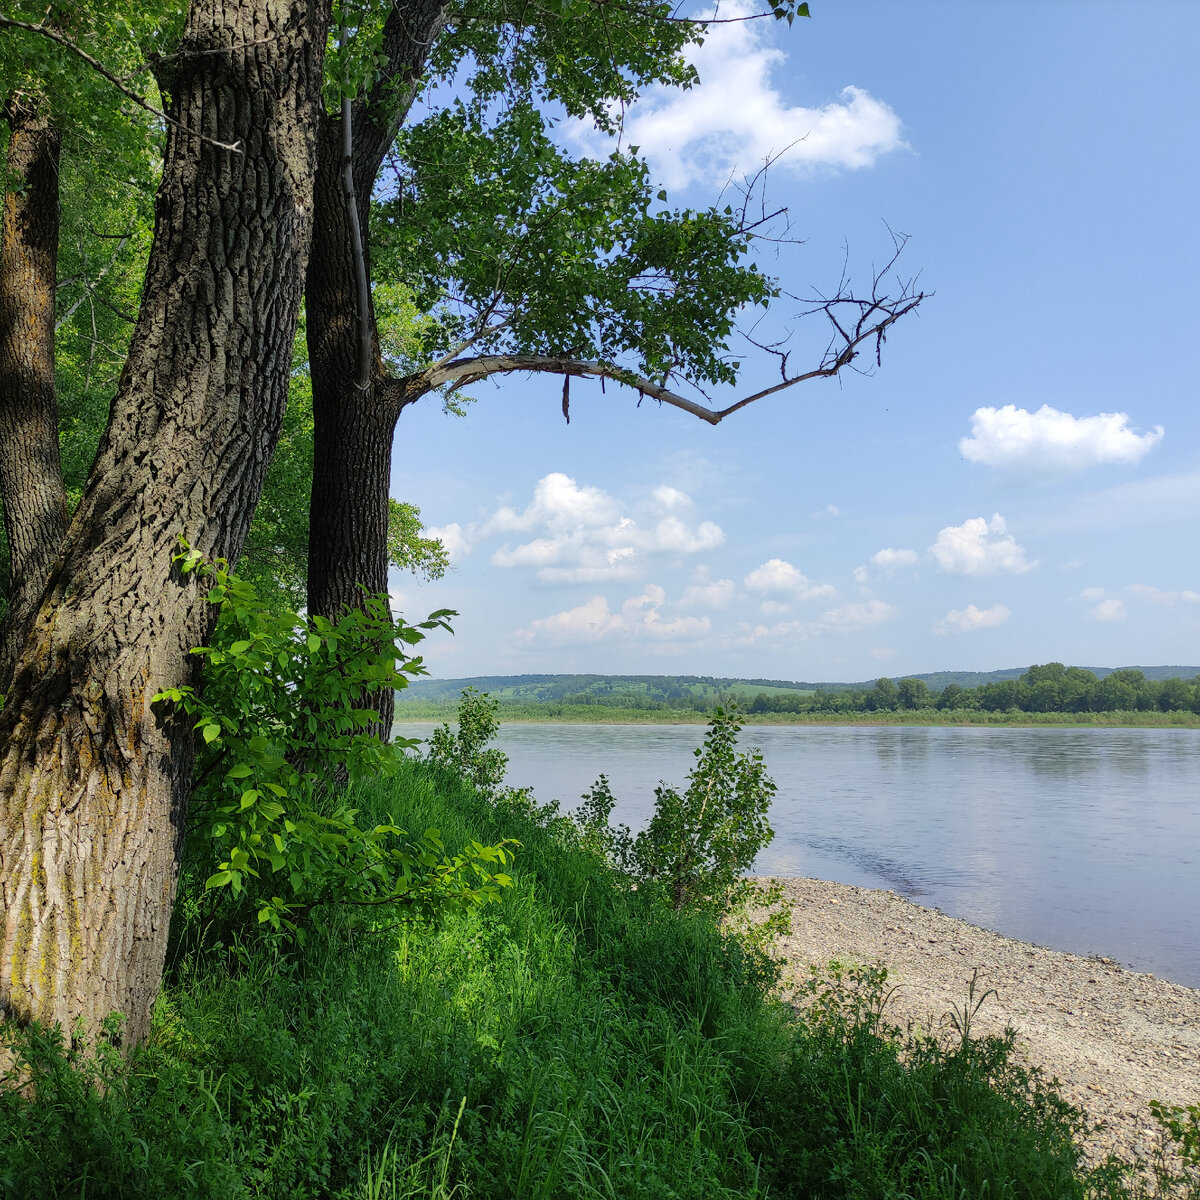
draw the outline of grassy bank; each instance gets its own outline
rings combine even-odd
[[[288,949],[232,922],[190,876],[182,880],[168,972],[149,1041],[125,1062],[113,1052],[88,1069],[55,1051],[53,1039],[24,1038],[37,1096],[0,1087],[0,1195],[7,1197],[377,1197],[800,1198],[1074,1198],[1133,1195],[1115,1180],[1081,1176],[1072,1137],[1077,1120],[1037,1079],[1013,1063],[1007,1042],[907,1043],[880,1023],[877,975],[855,990],[829,990],[805,1024],[771,1001],[772,964],[723,936],[710,919],[656,909],[550,821],[486,803],[445,774],[414,762],[390,781],[359,789],[356,799],[370,820],[389,814],[407,828],[439,827],[448,844],[519,837],[515,884],[501,904],[447,913],[438,923],[387,920],[357,931],[332,913],[311,922],[305,945]]]
[[[993,712],[965,710],[920,709],[905,711],[885,711],[866,713],[741,713],[739,718],[745,725],[779,725],[914,726],[1093,727],[1200,728],[1200,714],[1188,712],[1157,712],[1123,711],[1092,713],[1026,713],[1017,711]],[[708,724],[712,714],[686,709],[623,708],[597,705],[576,705],[549,703],[500,703],[499,714],[504,723],[649,724]],[[403,701],[397,704],[396,719],[402,722],[454,723],[457,717],[457,704],[439,702]]]

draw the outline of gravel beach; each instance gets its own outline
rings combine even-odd
[[[1085,1145],[1088,1157],[1096,1162],[1111,1151],[1130,1160],[1153,1153],[1159,1144],[1158,1131],[1146,1105],[1152,1099],[1179,1105],[1200,1103],[1200,991],[1126,969],[1109,959],[1082,957],[1017,941],[911,902],[893,893],[805,878],[781,878],[792,913],[792,931],[777,947],[787,962],[783,987],[808,978],[810,966],[836,960],[865,964],[881,962],[889,969],[889,983],[899,985],[886,1010],[898,1025],[913,1021],[934,1029],[948,1011],[964,1002],[973,970],[978,969],[978,991],[996,989],[980,1011],[974,1028],[982,1035],[1014,1027],[1020,1054],[1059,1081],[1061,1094],[1103,1126]]]

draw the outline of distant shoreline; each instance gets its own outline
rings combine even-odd
[[[1185,712],[1033,713],[918,710],[911,712],[840,714],[740,713],[740,718],[745,726],[780,726],[803,725],[880,727],[884,726],[1028,728],[1151,728],[1200,729],[1200,714]],[[712,715],[693,711],[608,709],[601,706],[571,706],[547,704],[543,713],[530,705],[508,706],[501,705],[497,714],[501,724],[682,725],[707,725]],[[395,721],[406,724],[430,724],[453,723],[457,718],[457,705],[434,706],[412,701],[411,706],[416,711],[409,715],[404,711],[411,705],[397,702]]]

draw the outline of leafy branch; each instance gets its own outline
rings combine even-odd
[[[52,41],[82,61],[106,80],[123,95],[150,114],[185,133],[215,147],[239,154],[243,152],[241,142],[226,143],[203,134],[172,117],[163,110],[153,105],[129,87],[100,61],[52,26],[42,23],[32,23],[19,20],[0,13],[0,29],[13,28],[36,34]]]
[[[336,622],[315,615],[308,622],[293,612],[273,613],[250,584],[186,547],[175,558],[182,572],[211,577],[208,600],[219,612],[211,643],[192,651],[204,659],[203,686],[166,689],[153,698],[191,720],[197,736],[197,775],[193,800],[209,833],[207,855],[213,859],[205,890],[224,890],[235,900],[252,899],[259,923],[300,933],[299,922],[316,907],[333,904],[370,910],[399,905],[432,908],[480,904],[496,900],[512,880],[503,870],[512,859],[511,840],[488,846],[475,843],[449,854],[438,829],[410,834],[390,820],[368,828],[359,825],[352,792],[330,787],[327,781],[341,770],[351,782],[395,771],[411,740],[387,744],[369,732],[379,713],[362,705],[362,695],[406,686],[409,677],[426,673],[421,658],[411,652],[432,629],[449,629],[450,610],[440,610],[414,626],[392,618],[385,595],[371,596]]]

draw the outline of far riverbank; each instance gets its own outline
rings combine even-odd
[[[1092,713],[1029,713],[1013,710],[1005,712],[925,709],[863,713],[741,713],[741,719],[746,726],[832,726],[865,727],[883,726],[1028,728],[1033,727],[1080,728],[1095,727],[1200,729],[1200,714],[1189,712],[1155,712],[1123,711]],[[531,724],[637,725],[707,725],[712,714],[686,709],[646,709],[620,708],[597,705],[533,704],[501,704],[497,715],[502,723]],[[457,705],[397,700],[396,721],[402,723],[454,723],[457,719]]]

